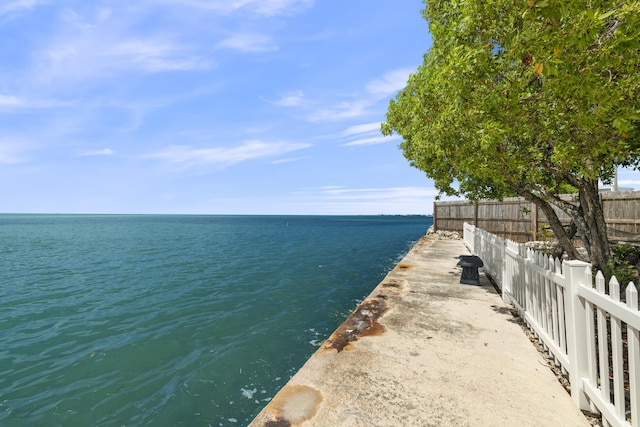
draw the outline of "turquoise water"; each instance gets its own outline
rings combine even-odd
[[[0,215],[0,426],[241,426],[247,424],[354,308],[430,227],[432,218],[391,216],[326,217],[300,216],[195,216],[57,215]]]

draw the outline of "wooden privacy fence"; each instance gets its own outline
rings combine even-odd
[[[512,304],[540,342],[569,379],[572,398],[580,409],[602,414],[604,426],[629,427],[640,427],[640,318],[638,291],[632,282],[627,285],[623,294],[615,277],[607,284],[601,272],[596,275],[594,288],[591,265],[581,261],[560,261],[536,252],[515,242],[502,238],[469,224],[464,224],[464,242],[471,252],[483,260],[485,270],[495,281],[502,291],[504,301]]]
[[[456,231],[462,234],[464,222],[517,242],[524,242],[534,240],[545,240],[551,236],[546,217],[535,204],[528,202],[522,198],[508,198],[501,201],[450,201],[434,203],[434,230]],[[613,241],[640,242],[640,191],[632,192],[601,194],[603,209],[608,229],[609,238]],[[570,224],[570,218],[562,211],[555,209],[561,221],[565,224]],[[574,196],[568,195],[564,199],[573,200]]]

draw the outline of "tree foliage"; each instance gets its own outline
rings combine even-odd
[[[406,87],[390,103],[382,130],[384,134],[399,133],[404,140],[400,147],[411,164],[426,173],[442,193],[463,195],[471,199],[504,197],[516,193],[542,207],[562,247],[573,257],[577,256],[569,231],[561,225],[551,205],[568,213],[587,248],[595,266],[604,266],[609,255],[605,224],[597,188],[599,180],[610,181],[619,165],[638,167],[640,159],[640,1],[534,0],[429,0],[423,10],[434,44],[425,54],[423,64],[410,77]],[[573,203],[559,197],[568,187],[577,193]]]

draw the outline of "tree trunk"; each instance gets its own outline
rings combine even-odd
[[[569,234],[562,224],[551,204],[542,198],[538,196],[529,190],[521,186],[513,185],[517,193],[540,208],[544,213],[552,229],[560,247],[566,252],[569,259],[579,259],[579,255],[572,241],[573,234],[569,236]]]
[[[553,194],[550,198],[551,203],[557,206],[571,217],[576,227],[586,249],[588,254],[589,260],[593,267],[601,270],[605,267],[610,256],[610,251],[601,200],[598,191],[598,185],[597,180],[581,180],[575,179],[570,183],[579,189],[577,205],[561,199]]]
[[[598,189],[598,185],[597,181],[591,181],[586,183],[583,187],[579,188],[579,192],[580,206],[582,207],[585,222],[588,229],[588,239],[584,243],[590,258],[591,264],[596,268],[602,270],[606,267],[607,262],[610,257],[610,250],[607,233],[607,229],[602,206],[601,198]]]
[[[558,244],[563,248],[570,260],[571,259],[581,259],[571,237],[563,225],[552,206],[547,202],[539,198],[540,202],[533,201],[545,214],[553,231],[555,236],[558,240]]]
[[[567,230],[568,237],[572,243],[577,232],[577,228],[574,222],[572,221],[569,226]],[[554,251],[553,256],[555,258],[561,259],[562,256],[564,252],[566,252],[565,248],[561,245],[559,243]]]
[[[570,216],[587,250],[589,261],[593,267],[601,270],[605,268],[610,256],[610,251],[601,200],[598,190],[598,180],[583,179],[576,176],[567,174],[563,178],[570,184],[578,189],[578,205],[563,199],[558,195],[549,191],[543,187],[539,186],[534,190],[525,187],[507,178],[511,185],[519,195],[536,204],[545,214],[560,245],[566,252],[570,259],[581,259],[572,240],[560,221],[551,205],[556,206]]]

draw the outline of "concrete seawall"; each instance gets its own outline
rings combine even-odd
[[[459,284],[460,268],[456,266],[458,256],[470,254],[461,240],[440,240],[437,235],[428,235],[419,241],[403,259],[312,356],[251,423],[250,427],[325,426],[584,426],[590,425],[528,339],[487,279],[481,274],[481,286]]]

